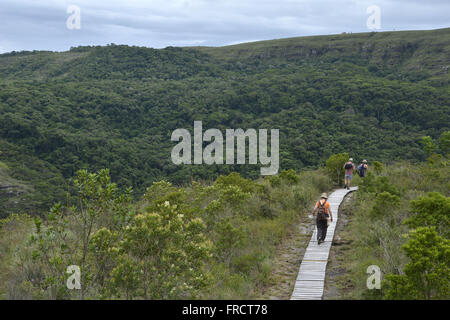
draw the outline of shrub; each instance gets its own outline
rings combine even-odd
[[[123,274],[122,270],[131,270],[137,274],[141,290],[127,293],[132,297],[139,296],[145,299],[164,299],[191,298],[196,296],[199,290],[207,284],[208,274],[202,270],[206,260],[210,257],[211,245],[204,234],[205,224],[198,218],[191,219],[179,213],[176,206],[166,202],[160,212],[152,212],[136,215],[131,224],[125,229],[123,242],[120,243],[119,251],[125,254],[112,273],[112,283],[119,283]],[[129,284],[120,284],[125,288],[135,288],[135,278],[131,277]]]
[[[216,186],[224,187],[229,186],[235,186],[239,187],[242,191],[246,193],[253,192],[255,188],[255,183],[252,181],[244,178],[240,176],[240,174],[236,172],[232,172],[227,176],[219,176],[216,180],[214,184]]]
[[[243,247],[245,240],[245,234],[243,226],[241,225],[237,227],[233,226],[229,219],[224,219],[218,223],[216,227],[217,236],[216,241],[216,256],[219,261],[225,262],[229,268],[231,260],[235,254],[236,255],[238,249]]]
[[[384,169],[384,167],[382,163],[377,161],[374,161],[373,163],[373,167],[374,171],[376,174],[380,174]]]
[[[430,136],[425,136],[423,137],[422,137],[421,141],[420,141],[423,146],[423,148],[425,152],[428,156],[432,154],[433,152],[437,150],[437,147]]]
[[[450,131],[447,131],[443,133],[442,134],[439,141],[439,146],[441,153],[445,156],[449,154],[450,152]]]
[[[434,228],[422,227],[410,232],[407,244],[402,247],[410,261],[406,265],[404,269],[404,275],[386,275],[385,280],[386,289],[385,298],[390,299],[450,299],[450,241],[439,236]]]
[[[411,201],[411,210],[414,215],[405,221],[405,222],[409,227],[414,228],[429,226],[429,227],[433,226],[436,227],[440,234],[448,238],[450,231],[449,232],[450,210],[450,198],[443,195],[437,192],[429,192],[423,197]]]
[[[348,161],[349,157],[350,156],[346,153],[339,153],[341,154],[336,154],[331,156],[326,162],[326,167],[328,171],[328,173],[333,182],[339,185],[342,183],[342,179],[344,176],[344,171],[343,167],[346,162]]]
[[[293,169],[288,169],[290,170],[284,170],[280,172],[279,177],[283,180],[287,181],[290,184],[297,184],[299,181],[299,177]]]
[[[398,196],[391,194],[388,192],[383,192],[379,194],[378,194],[376,198],[374,206],[372,207],[371,214],[375,216],[383,215],[388,215],[392,213],[392,212],[400,206],[400,199]]]

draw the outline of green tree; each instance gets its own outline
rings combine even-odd
[[[216,249],[216,256],[219,261],[224,261],[228,268],[230,267],[231,260],[236,253],[238,249],[243,247],[245,243],[245,234],[244,229],[242,225],[236,227],[231,223],[231,219],[227,218],[229,219],[224,219],[218,223],[215,229],[217,234]]]
[[[77,191],[77,206],[72,206],[70,214],[79,221],[78,227],[81,229],[81,255],[80,264],[81,272],[84,277],[88,276],[92,276],[92,270],[85,269],[89,246],[93,232],[102,227],[106,227],[113,228],[117,225],[122,226],[126,224],[131,217],[130,212],[126,210],[131,199],[130,194],[132,189],[128,189],[126,195],[120,195],[116,184],[111,182],[111,180],[108,169],[103,169],[96,173],[89,173],[85,170],[78,171],[78,175],[74,180],[74,186]],[[86,285],[83,285],[81,292],[84,299]]]
[[[111,272],[116,265],[116,261],[120,258],[120,253],[117,247],[118,243],[121,239],[122,230],[118,231],[112,231],[104,227],[95,232],[92,236],[89,246],[89,250],[92,257],[93,268],[95,269],[94,277],[93,281],[99,286],[100,295],[105,295],[107,282]]]
[[[426,136],[422,137],[421,141],[420,141],[426,154],[429,156],[438,149],[437,148],[437,147],[430,136]]]
[[[376,174],[379,174],[383,171],[384,167],[382,163],[378,161],[374,161],[373,164],[373,168]]]
[[[131,220],[132,214],[130,209],[131,189],[128,189],[126,193],[120,194],[116,184],[112,183],[107,168],[94,173],[89,173],[85,170],[80,170],[73,181],[76,192],[74,199],[68,197],[67,202],[75,202],[72,207],[64,207],[59,203],[53,206],[48,216],[47,221],[43,222],[37,218],[35,222],[36,232],[31,238],[31,243],[36,247],[32,258],[43,266],[46,281],[35,284],[43,290],[50,290],[50,297],[56,299],[68,294],[65,289],[66,269],[69,265],[76,265],[80,267],[81,275],[81,286],[80,295],[83,300],[86,292],[91,288],[96,277],[103,282],[106,264],[103,252],[105,248],[105,236],[101,247],[98,237],[113,233],[109,230],[119,230]],[[94,234],[98,235],[95,242],[90,244]]]
[[[397,209],[400,205],[400,198],[397,196],[385,191],[386,192],[379,193],[376,197],[375,203],[371,210],[371,214],[375,216],[386,215],[392,214],[396,208]]]
[[[450,299],[450,241],[438,235],[435,228],[422,227],[410,232],[409,237],[409,241],[402,247],[410,261],[404,266],[404,275],[396,275],[390,274],[385,277],[384,284],[386,287],[385,294],[385,298],[390,299]]]
[[[283,179],[287,181],[291,184],[296,184],[299,182],[299,178],[295,171],[296,170],[290,169],[288,170],[282,170],[279,175],[281,179]]]
[[[255,188],[255,184],[252,180],[246,179],[240,176],[240,174],[236,172],[233,172],[226,176],[219,176],[216,180],[214,184],[216,186],[222,187],[231,186],[236,186],[240,188],[243,192],[247,193],[252,192]]]
[[[347,153],[339,153],[341,154],[336,154],[331,156],[326,162],[326,167],[329,174],[333,182],[339,185],[342,183],[342,179],[344,176],[344,171],[343,167],[346,162],[348,161],[349,157]]]
[[[147,299],[168,299],[191,298],[196,297],[200,289],[208,283],[209,277],[208,272],[203,269],[205,261],[210,258],[212,245],[204,234],[205,226],[200,218],[188,218],[177,210],[177,205],[171,205],[168,201],[163,204],[158,212],[150,212],[136,215],[130,225],[125,228],[124,238],[118,250],[127,256],[121,256],[117,266],[112,271],[111,283],[118,285],[126,289],[126,296],[130,298],[135,297],[141,297]],[[139,288],[135,285],[135,276],[129,278],[130,283],[123,282],[122,276],[126,270],[138,274]]]
[[[414,200],[412,200],[410,205],[413,216],[407,219],[405,222],[411,228],[425,227],[426,226],[430,227],[434,226],[442,236],[448,238],[450,234],[449,228],[450,226],[450,197],[447,197],[438,192],[429,192],[424,196]]]
[[[443,133],[442,134],[439,141],[439,146],[441,153],[445,156],[449,154],[450,150],[450,131],[447,131]]]
[[[62,216],[61,204],[57,204],[50,209],[47,223],[45,223],[39,218],[34,218],[35,227],[35,231],[30,237],[29,243],[32,249],[32,260],[35,268],[40,273],[40,277],[29,279],[33,289],[32,294],[36,297],[47,299],[66,299],[70,297],[70,294],[66,287],[66,282],[67,278],[66,271],[67,267],[79,261],[79,257],[74,253],[71,240],[68,235],[68,220]]]

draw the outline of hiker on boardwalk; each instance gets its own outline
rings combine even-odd
[[[317,227],[317,238],[318,244],[323,243],[326,237],[328,224],[328,220],[333,221],[330,203],[327,200],[328,198],[326,193],[323,193],[320,200],[316,204],[313,211],[313,217],[317,213],[316,223]]]
[[[348,191],[350,188],[351,181],[352,179],[354,169],[355,171],[355,166],[353,163],[353,159],[351,158],[350,157],[349,161],[344,164],[345,176],[345,185]]]
[[[363,160],[361,164],[358,166],[357,170],[360,177],[364,177],[366,176],[366,172],[368,168],[367,161],[368,160]]]

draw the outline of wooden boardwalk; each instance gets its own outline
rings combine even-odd
[[[327,230],[327,234],[324,242],[318,245],[316,240],[317,228],[315,228],[308,246],[305,252],[298,274],[293,292],[291,296],[291,300],[321,300],[323,295],[326,267],[330,250],[332,243],[336,226],[338,219],[338,210],[340,205],[347,193],[357,190],[357,187],[353,187],[349,190],[343,189],[339,189],[330,194],[328,200],[330,204],[333,215],[333,221],[329,226]]]

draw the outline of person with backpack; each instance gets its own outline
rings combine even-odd
[[[330,203],[327,200],[327,194],[323,193],[320,200],[316,204],[313,210],[313,217],[317,213],[316,223],[317,229],[317,238],[318,244],[324,242],[327,232],[328,222],[329,218],[332,223],[333,220]]]
[[[350,157],[349,161],[344,164],[345,176],[345,186],[349,191],[350,187],[351,181],[352,179],[354,169],[355,171],[355,166],[353,163],[353,159],[351,158]]]
[[[367,169],[368,169],[367,160],[363,160],[361,164],[358,166],[357,170],[360,177],[365,177]]]

